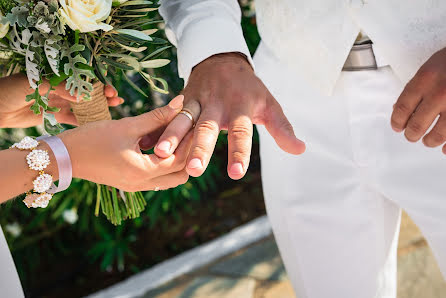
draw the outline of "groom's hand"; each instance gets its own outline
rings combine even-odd
[[[254,72],[251,66],[245,58],[235,53],[228,53],[213,56],[200,63],[193,69],[188,83],[183,92],[185,96],[185,107],[193,111],[198,102],[201,107],[201,115],[193,115],[197,118],[191,150],[187,160],[187,171],[189,175],[197,177],[203,174],[211,158],[220,130],[228,130],[229,151],[228,174],[233,179],[240,179],[246,174],[250,159],[253,130],[253,124],[265,125],[267,129],[281,149],[289,153],[297,155],[305,152],[305,144],[294,135],[292,126],[284,114],[281,107]],[[191,120],[181,113],[166,129],[155,148],[155,153],[161,157],[167,157],[172,154],[192,125]]]
[[[394,106],[391,122],[392,127],[395,131],[400,132],[404,131],[405,137],[412,142],[416,142],[423,138],[423,143],[428,147],[436,147],[442,145],[446,142],[446,47],[432,56],[419,70],[411,81],[407,85]],[[438,120],[431,130],[426,134],[427,131],[434,122],[438,116],[440,116]],[[443,145],[443,153],[446,153],[446,145]]]

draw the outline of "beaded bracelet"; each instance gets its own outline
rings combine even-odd
[[[30,150],[30,152],[25,158],[30,169],[38,171],[39,174],[33,182],[33,189],[34,193],[28,192],[24,200],[23,201],[28,208],[32,207],[36,208],[40,207],[43,208],[47,207],[49,202],[52,198],[53,195],[47,192],[53,184],[53,177],[50,175],[45,173],[44,170],[50,163],[48,151],[35,148],[41,143],[30,137],[26,136],[18,143],[13,144],[10,148],[16,148],[20,150]]]
[[[53,184],[47,192],[54,194],[66,190],[70,186],[72,179],[72,166],[70,156],[68,151],[63,142],[60,138],[56,136],[51,136],[46,135],[39,137],[35,140],[45,142],[51,149],[54,155],[55,161],[56,159],[58,169],[59,179],[58,185]]]

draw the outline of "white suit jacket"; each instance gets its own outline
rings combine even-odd
[[[304,77],[324,93],[329,94],[334,87],[350,50],[360,30],[369,36],[374,43],[375,54],[378,60],[384,61],[391,66],[396,74],[403,82],[407,82],[434,52],[446,47],[446,0],[256,0],[257,24],[262,41],[279,60]],[[249,53],[243,37],[240,23],[241,13],[237,0],[161,0],[160,13],[165,19],[168,38],[178,48],[179,70],[180,75],[186,82],[192,68],[201,61],[215,54],[236,51],[241,52],[249,57]]]

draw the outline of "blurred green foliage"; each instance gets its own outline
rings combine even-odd
[[[188,204],[191,200],[201,200],[203,194],[217,189],[219,179],[226,174],[226,166],[217,154],[212,160],[205,174],[201,177],[192,179],[187,183],[174,189],[158,192],[144,192],[148,205],[140,218],[125,222],[119,227],[112,226],[101,214],[98,218],[94,216],[94,206],[96,194],[96,184],[75,179],[69,190],[55,195],[47,209],[29,209],[21,202],[23,196],[0,205],[0,223],[4,230],[25,290],[26,290],[36,268],[42,265],[60,261],[70,256],[83,255],[90,262],[99,261],[101,270],[124,270],[125,259],[135,257],[131,250],[131,243],[136,242],[139,229],[150,229],[158,222],[171,216],[180,220],[182,212],[187,212]],[[167,103],[169,99],[180,92],[183,87],[183,82],[178,76],[176,65],[176,49],[172,47],[161,54],[160,58],[167,58],[173,61],[169,66],[154,70],[153,75],[166,79],[169,85],[170,95],[164,95],[152,91],[140,77],[127,73],[133,81],[129,82],[121,77],[115,77],[114,82],[120,94],[127,101],[121,106],[112,110],[114,119],[140,114]],[[251,1],[242,1],[244,15],[242,23],[246,39],[251,52],[255,51],[260,39],[257,32]],[[27,129],[0,129],[0,148],[5,149],[26,135],[39,136],[43,131],[37,127]],[[217,151],[227,145],[226,134],[222,133],[217,144]],[[149,97],[145,97],[129,86],[136,83]],[[157,34],[163,34],[161,29]]]

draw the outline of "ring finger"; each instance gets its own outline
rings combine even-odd
[[[154,151],[156,155],[160,157],[165,158],[169,157],[176,149],[183,139],[185,135],[189,132],[200,115],[200,104],[196,101],[190,101],[186,103],[182,111],[172,121],[168,126],[164,132],[159,139]]]

